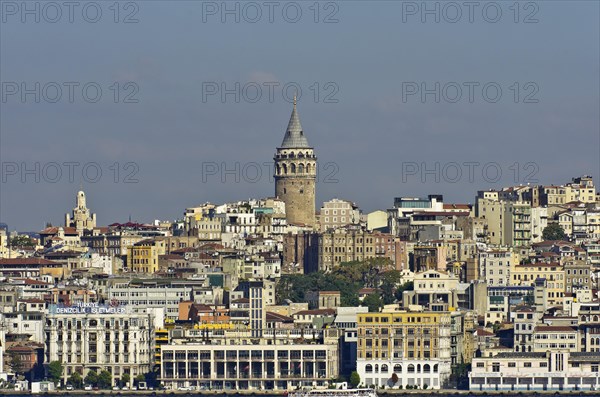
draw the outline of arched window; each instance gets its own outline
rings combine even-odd
[[[298,171],[298,173],[303,174],[304,172],[304,164],[299,164]]]
[[[298,156],[300,158],[304,158],[304,155],[301,151]]]
[[[599,319],[597,315],[594,315],[593,318],[593,322],[598,322],[598,318]]]
[[[413,373],[415,372],[415,368],[413,364],[409,364],[408,367],[407,371],[409,372],[407,373]]]
[[[423,367],[423,373],[428,374],[430,373],[430,366],[429,364],[425,364]]]
[[[394,367],[394,372],[397,373],[401,373],[402,371],[402,366],[399,364],[395,364]]]
[[[438,364],[435,364],[433,367],[433,372],[436,373],[438,372]]]
[[[378,373],[379,371],[379,365],[377,364],[375,364],[375,373]]]
[[[381,373],[387,373],[388,371],[388,365],[384,364],[382,364],[381,369]]]
[[[373,368],[371,364],[367,364],[369,365],[366,365],[365,370],[366,373],[371,373],[373,372]]]
[[[296,174],[296,166],[295,164],[291,164],[291,172],[292,174]]]
[[[290,153],[289,158],[293,158],[291,159],[295,158],[295,155],[292,151],[292,153]]]
[[[276,167],[276,175],[280,175],[281,173],[281,168],[279,164]]]
[[[421,366],[419,363],[417,366],[417,373],[421,373]]]
[[[306,167],[306,173],[310,173],[311,172],[311,168],[310,164],[307,164]]]
[[[282,165],[283,173],[283,174],[287,174],[287,165],[285,163]]]

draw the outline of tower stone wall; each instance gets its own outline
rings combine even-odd
[[[285,202],[286,210],[286,217],[289,224],[302,224],[314,227],[316,222],[315,217],[315,211],[317,160],[312,147],[310,147],[302,129],[296,107],[294,102],[294,107],[283,142],[277,150],[274,158],[275,164],[275,195]]]

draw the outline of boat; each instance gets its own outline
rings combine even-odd
[[[289,393],[287,397],[378,397],[374,389],[366,388],[360,389],[323,389],[301,390],[294,391]]]

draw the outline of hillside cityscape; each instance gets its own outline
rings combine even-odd
[[[93,214],[94,200],[82,189],[73,193],[74,203],[65,203],[65,221],[30,234],[12,231],[4,224],[0,230],[0,376],[2,387],[27,392],[75,390],[262,391],[279,393],[301,389],[371,388],[377,390],[570,391],[600,390],[600,195],[586,169],[569,181],[557,180],[551,185],[520,185],[472,192],[474,204],[445,202],[443,192],[433,191],[425,197],[389,197],[389,207],[366,213],[349,197],[334,197],[316,206],[318,147],[311,147],[294,100],[291,118],[273,157],[275,190],[262,197],[223,203],[191,203],[178,220],[141,223],[130,220],[109,223]]]

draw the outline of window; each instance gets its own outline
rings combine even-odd
[[[516,363],[514,362],[509,362],[508,365],[508,367],[512,368],[516,367]]]
[[[525,362],[524,365],[524,367],[528,368],[532,367],[532,363],[530,362]]]

